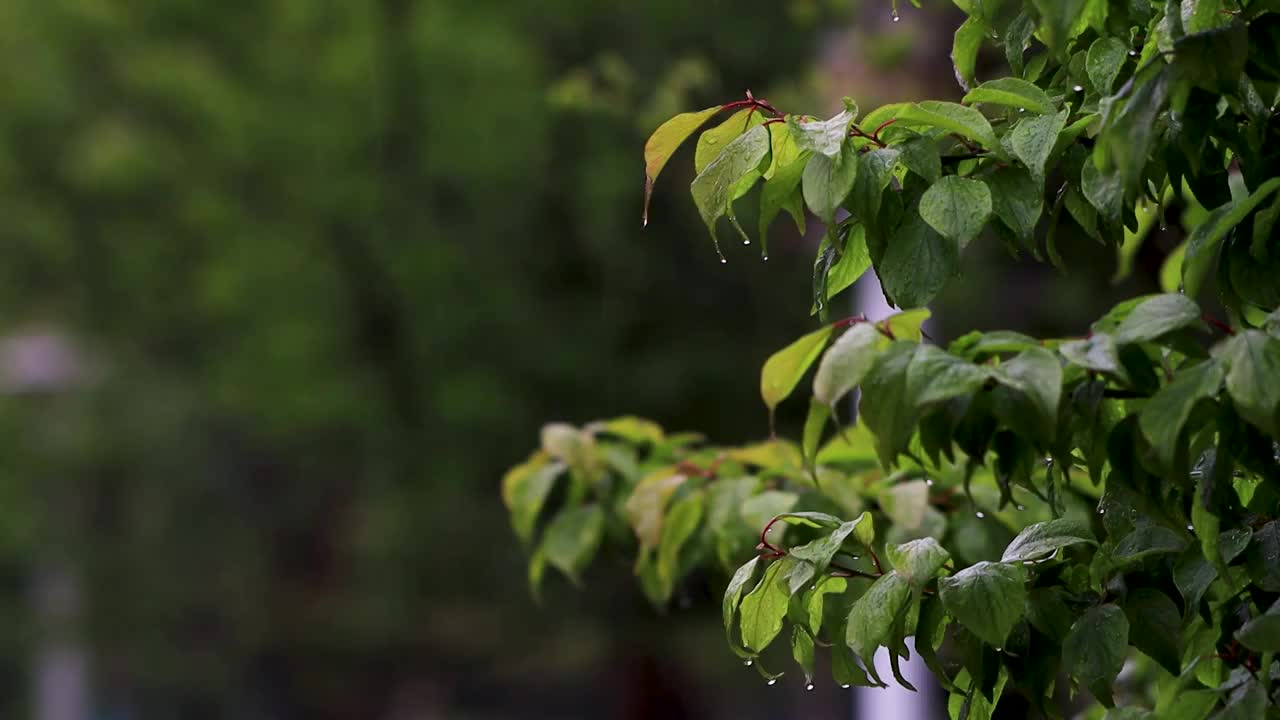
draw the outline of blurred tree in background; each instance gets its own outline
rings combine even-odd
[[[786,309],[758,291],[766,269],[754,265],[709,278],[696,217],[673,198],[658,198],[665,232],[640,238],[637,150],[645,132],[621,110],[646,107],[652,117],[794,74],[813,55],[805,32],[774,33],[781,22],[812,26],[827,5],[754,2],[725,19],[715,3],[478,2],[381,0],[374,3],[12,0],[0,6],[0,245],[0,312],[7,335],[70,337],[81,371],[75,391],[10,394],[4,404],[3,539],[6,715],[26,714],[27,656],[38,641],[26,589],[41,557],[71,557],[83,589],[84,620],[99,703],[139,717],[380,717],[399,705],[449,706],[450,685],[497,672],[487,657],[524,653],[509,644],[532,615],[492,482],[546,416],[582,420],[615,406],[742,436],[762,432],[751,396],[740,391],[751,371],[723,358],[758,354],[786,336]],[[542,612],[538,637],[571,636],[577,617]],[[803,285],[805,254],[780,255],[768,270]],[[599,618],[639,601],[575,601]]]

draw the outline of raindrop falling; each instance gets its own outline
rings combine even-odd
[[[985,513],[981,511],[977,511],[975,514],[976,518],[981,519],[985,518]]]
[[[750,245],[750,240],[746,238],[744,238],[743,241],[743,245]]]
[[[813,683],[808,683],[805,688],[808,692],[814,690],[814,686],[815,687]]]
[[[843,689],[848,689],[852,686],[849,684],[842,684],[841,687]]]
[[[769,256],[767,255],[763,255],[762,257],[762,261],[766,261],[767,262],[769,260]]]
[[[767,681],[767,686],[772,686],[776,684],[777,680],[777,678],[772,678]]]
[[[753,665],[753,660],[749,659],[745,660],[744,661],[743,665],[749,667]]]
[[[1074,85],[1073,90],[1076,92],[1081,92],[1084,90],[1083,86],[1076,84],[1078,85]]]
[[[892,12],[892,22],[896,23],[900,21],[900,17],[897,10],[895,8]]]
[[[727,258],[721,256],[720,261],[723,264],[727,264]]]

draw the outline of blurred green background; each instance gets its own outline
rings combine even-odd
[[[525,457],[542,422],[637,413],[726,442],[750,441],[768,432],[756,391],[761,360],[808,326],[808,283],[815,241],[777,224],[768,264],[751,248],[734,248],[721,267],[686,192],[691,162],[681,153],[660,182],[648,230],[639,227],[643,138],[668,115],[736,99],[748,87],[785,110],[820,113],[852,94],[866,110],[887,101],[956,95],[948,59],[954,14],[903,9],[905,22],[891,24],[887,0],[598,1],[8,0],[0,4],[0,632],[0,716],[55,720],[170,718],[374,719],[542,717],[848,717],[848,697],[837,690],[768,689],[725,650],[714,614],[720,578],[693,578],[665,618],[645,605],[621,556],[596,564],[584,590],[553,583],[541,607],[528,598],[521,550],[508,528],[496,485],[505,467]],[[1009,259],[994,241],[971,249],[965,273],[937,305],[943,337],[975,327],[1075,333],[1113,297],[1153,284],[1151,261],[1123,288],[1081,272],[1068,283],[1046,266]],[[1069,264],[1110,269],[1111,250],[1068,242]],[[781,415],[784,429],[800,422],[793,407]]]

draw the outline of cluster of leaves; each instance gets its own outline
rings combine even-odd
[[[677,116],[657,129],[645,147],[646,196],[676,148],[722,110],[733,114],[698,137],[691,194],[715,241],[723,218],[749,243],[733,205],[760,185],[759,235],[785,210],[803,231],[809,212],[826,226],[814,270],[813,310],[825,323],[769,358],[762,371],[761,396],[771,413],[812,370],[812,396],[800,444],[778,440],[744,448],[706,448],[632,418],[578,428],[551,425],[536,456],[507,476],[503,493],[526,542],[545,524],[530,567],[536,584],[548,563],[576,579],[605,536],[638,548],[636,571],[649,598],[664,604],[683,577],[712,558],[728,568],[741,562],[759,530],[757,554],[734,572],[723,601],[731,648],[772,679],[757,659],[790,624],[791,655],[811,679],[818,647],[831,647],[831,671],[838,684],[881,685],[871,655],[886,647],[895,669],[909,638],[948,689],[955,718],[989,717],[1002,695],[1017,694],[1051,717],[1055,687],[1083,690],[1121,717],[1280,717],[1272,688],[1280,631],[1280,247],[1274,228],[1280,210],[1280,124],[1271,108],[1280,92],[1280,5],[1271,0],[1032,0],[1013,2],[955,0],[969,17],[956,33],[953,57],[964,100],[892,104],[861,117],[854,102],[828,121],[786,114],[756,97]],[[1079,338],[1039,340],[1011,332],[970,333],[943,347],[924,341],[919,329],[927,311],[909,310],[878,324],[854,318],[826,324],[829,300],[873,268],[891,304],[920,309],[959,271],[961,252],[988,228],[1012,250],[1059,262],[1054,234],[1067,217],[1087,236],[1130,253],[1174,205],[1188,237],[1166,262],[1163,293],[1122,302]],[[978,51],[988,43],[1003,47],[1011,75],[979,84],[974,75]],[[1227,322],[1205,315],[1195,299],[1212,276]],[[857,424],[840,420],[839,403],[859,389]],[[1130,660],[1141,682],[1117,689],[1116,678]]]

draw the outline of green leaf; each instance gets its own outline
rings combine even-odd
[[[755,108],[745,108],[734,113],[719,125],[708,130],[700,136],[695,149],[695,174],[699,174],[715,160],[734,140],[745,133],[750,129],[763,123],[763,119]]]
[[[905,125],[922,125],[940,128],[966,137],[999,154],[1002,150],[989,122],[983,114],[975,109],[954,103],[937,101],[926,101],[906,106],[899,111],[898,122]]]
[[[823,434],[832,413],[831,406],[823,403],[816,398],[811,398],[808,412],[804,426],[802,444],[802,451],[806,467],[813,468],[814,463]]]
[[[862,382],[862,398],[860,406],[860,416],[877,439],[877,453],[885,467],[891,467],[900,453],[904,451],[913,432],[916,416],[914,404],[903,400],[906,384],[906,372],[916,347],[915,343],[897,342],[890,345],[880,356]]]
[[[1027,170],[1010,166],[998,170],[989,176],[985,180],[990,189],[994,214],[1024,243],[1029,244],[1034,238],[1035,229],[1043,212],[1044,196],[1042,187],[1036,184]]]
[[[1095,333],[1086,339],[1063,342],[1057,349],[1068,361],[1078,366],[1092,371],[1110,374],[1127,383],[1129,382],[1128,374],[1118,357],[1116,346],[1113,338],[1108,333]]]
[[[757,568],[760,564],[760,557],[756,556],[738,568],[731,579],[726,589],[722,603],[722,615],[726,634],[730,631],[732,622],[737,610],[739,602],[745,588],[754,579]]]
[[[1117,37],[1103,37],[1094,41],[1090,47],[1086,59],[1086,71],[1090,81],[1097,92],[1103,96],[1111,94],[1113,84],[1127,58],[1128,46]]]
[[[503,497],[510,513],[514,531],[522,543],[528,543],[532,538],[539,515],[556,479],[565,468],[564,464],[559,462],[549,463],[545,461],[544,455],[512,468],[505,476],[502,483]]]
[[[835,264],[831,266],[827,279],[826,298],[829,305],[831,299],[857,281],[871,267],[871,260],[867,246],[865,228],[859,223],[850,228],[845,239],[844,248]],[[810,314],[818,310],[814,307]]]
[[[598,505],[592,504],[563,510],[553,519],[547,528],[541,547],[541,551],[550,565],[559,569],[575,583],[580,582],[580,574],[594,555],[602,538],[605,518],[603,509]]]
[[[776,515],[777,519],[781,520],[791,525],[822,529],[834,529],[840,527],[844,522],[839,518],[829,514],[820,512],[807,511],[805,512],[786,512]]]
[[[1157,554],[1180,554],[1187,545],[1186,540],[1170,529],[1159,525],[1141,525],[1130,532],[1118,541],[1111,553],[1113,558],[1124,561],[1135,561]]]
[[[1052,49],[1059,52],[1065,51],[1067,45],[1083,28],[1077,29],[1080,19],[1085,16],[1087,0],[1031,0],[1031,4],[1037,9],[1040,19],[1040,38]]]
[[[792,645],[793,657],[803,672],[806,684],[812,688],[815,660],[815,649],[814,640],[805,629],[798,625],[793,628]]]
[[[651,473],[640,480],[626,501],[625,512],[638,539],[642,550],[656,548],[659,543],[664,511],[666,504],[674,492],[687,480],[687,476],[677,472],[672,468],[666,468]]]
[[[768,566],[760,583],[743,598],[739,611],[741,636],[744,645],[748,650],[759,652],[765,649],[781,630],[789,602],[790,596],[786,585],[781,579],[784,570],[789,571],[795,560],[784,558]]]
[[[979,103],[992,104],[1023,109],[1042,114],[1046,114],[1056,112],[1052,100],[1041,88],[1027,81],[1012,77],[1005,77],[986,82],[966,94],[962,101],[967,104]]]
[[[928,484],[921,479],[896,484],[882,491],[878,498],[881,508],[894,525],[910,529],[920,527],[928,506]]]
[[[932,228],[946,238],[954,242],[963,250],[978,234],[990,218],[992,211],[992,199],[990,191],[984,182],[949,175],[941,178],[927,189],[920,200],[920,215]]]
[[[1014,75],[1021,76],[1024,69],[1023,60],[1024,52],[1036,28],[1036,24],[1032,17],[1024,10],[1010,23],[1004,34],[1003,42],[1007,61]]]
[[[761,189],[759,231],[763,245],[769,227],[780,211],[785,210],[791,215],[799,232],[803,233],[805,220],[803,198],[800,189],[800,183],[809,159],[809,154],[805,154],[780,169],[770,178],[765,181]]]
[[[1065,126],[1068,112],[1064,111],[1057,114],[1049,114],[1022,118],[1005,139],[1014,157],[1021,161],[1031,174],[1037,189],[1044,185],[1046,166],[1050,158],[1059,134]]]
[[[916,588],[921,588],[936,577],[943,567],[950,559],[950,554],[931,536],[887,548],[888,558],[894,569]]]
[[[1175,603],[1164,592],[1151,588],[1137,588],[1130,591],[1124,605],[1124,611],[1130,626],[1129,642],[1176,676],[1182,671],[1179,649],[1182,619]]]
[[[1280,177],[1275,177],[1265,182],[1253,193],[1239,202],[1229,202],[1213,210],[1205,220],[1188,235],[1186,255],[1183,264],[1182,278],[1185,292],[1190,297],[1197,296],[1210,266],[1217,257],[1223,240],[1229,231],[1245,219],[1267,197],[1280,188]]]
[[[899,147],[900,151],[899,158],[903,166],[931,183],[936,181],[941,177],[942,171],[941,156],[935,139],[931,137],[918,137],[902,143]]]
[[[1157,118],[1166,108],[1169,94],[1170,76],[1169,68],[1158,61],[1146,65],[1148,69],[1136,75],[1131,81],[1133,89],[1124,100],[1119,100],[1107,106],[1103,114],[1103,130],[1095,151],[1104,162],[1104,166],[1118,168],[1126,190],[1133,191],[1140,187],[1143,171],[1150,159],[1156,136]]]
[[[1212,93],[1236,93],[1249,51],[1248,29],[1245,23],[1236,20],[1224,26],[1180,38],[1174,43],[1175,61],[1180,81],[1189,82]]]
[[[829,534],[804,545],[791,548],[789,552],[792,557],[812,563],[815,567],[817,573],[823,573],[848,536],[854,532],[861,523],[872,523],[870,516],[864,512],[859,518],[841,524]]]
[[[892,179],[895,167],[901,158],[905,158],[910,142],[902,146],[901,150],[894,148],[883,148],[860,154],[859,159],[860,167],[856,174],[853,190],[849,196],[850,211],[863,224],[874,222],[880,210],[883,192]]]
[[[963,570],[953,576],[941,578],[938,585],[941,600],[947,612],[984,642],[996,648],[1003,648],[1010,631],[1023,616],[1026,603],[1026,578],[1022,566],[1002,563],[993,563],[983,561]]]
[[[935,231],[914,209],[893,235],[876,269],[885,293],[900,308],[919,308],[931,301],[942,289],[948,278],[956,274],[959,264],[959,245]]]
[[[1280,340],[1255,330],[1246,330],[1231,338],[1222,349],[1220,356],[1229,366],[1226,378],[1226,387],[1240,416],[1253,425],[1274,437],[1280,436],[1280,426],[1277,416],[1280,411]]]
[[[717,221],[731,212],[730,205],[740,182],[750,174],[758,172],[757,168],[768,154],[770,145],[768,131],[762,126],[758,126],[732,140],[723,150],[692,182],[691,191],[695,204],[719,251],[716,227]]]
[[[1139,416],[1140,429],[1150,442],[1163,466],[1172,469],[1178,448],[1185,445],[1179,441],[1182,430],[1196,404],[1202,400],[1215,397],[1221,387],[1226,373],[1222,365],[1218,361],[1210,360],[1189,369],[1180,369],[1172,382],[1161,389],[1142,409]]]
[[[656,129],[646,142],[644,149],[646,176],[644,199],[643,221],[647,225],[647,214],[654,185],[662,169],[679,146],[708,119],[721,110],[720,105],[697,112],[682,113],[668,120]]]
[[[1014,538],[1006,548],[1001,558],[1002,562],[1023,562],[1040,560],[1054,553],[1061,548],[1080,543],[1098,544],[1085,525],[1074,519],[1061,518],[1028,526]]]
[[[921,308],[894,313],[881,322],[880,325],[888,330],[894,340],[909,340],[918,342],[922,340],[922,327],[932,314],[928,309]]]
[[[846,142],[843,151],[834,157],[823,154],[815,154],[811,156],[803,172],[802,181],[802,192],[807,207],[830,228],[834,226],[835,211],[840,207],[853,189],[859,164],[858,155],[852,143]]]
[[[705,494],[699,491],[687,495],[674,504],[663,522],[658,549],[657,574],[664,590],[664,596],[669,597],[680,572],[680,552],[685,544],[698,528],[703,513]]]
[[[840,155],[849,132],[849,126],[854,120],[856,114],[847,109],[827,120],[823,121],[814,120],[806,122],[795,116],[787,116],[787,122],[798,148],[830,158]]]
[[[771,411],[792,392],[810,366],[817,360],[832,332],[831,326],[825,326],[802,337],[770,357],[763,366],[761,378],[761,395],[764,402]]]
[[[974,84],[975,80],[974,76],[978,54],[982,44],[988,34],[986,24],[976,17],[969,17],[957,30],[954,35],[951,56],[956,77],[962,86],[967,90]]]
[[[825,576],[818,580],[814,589],[807,593],[805,603],[807,622],[807,626],[811,634],[816,636],[822,626],[824,610],[825,596],[829,594],[840,595],[847,591],[848,584],[846,579],[842,577]]]
[[[1081,192],[1093,207],[1109,222],[1119,222],[1124,200],[1122,179],[1117,172],[1100,170],[1091,159],[1086,158],[1083,164],[1081,179]]]
[[[875,581],[871,586],[853,605],[848,616],[845,643],[863,662],[868,672],[879,682],[873,663],[876,648],[887,645],[892,635],[894,622],[897,615],[911,600],[912,590],[907,580],[896,571],[890,571]]]
[[[1024,351],[1006,362],[994,367],[992,373],[998,382],[1021,393],[1030,402],[1033,409],[1038,430],[1043,438],[1052,438],[1055,432],[1063,379],[1062,368],[1055,354],[1043,348],[1035,347]]]
[[[1129,642],[1129,623],[1121,609],[1113,604],[1107,604],[1090,609],[1074,623],[1063,643],[1062,652],[1064,669],[1090,689],[1097,698],[1107,706],[1112,706],[1110,686],[1123,667]]]
[[[829,406],[833,405],[861,382],[890,341],[871,323],[858,323],[851,327],[835,341],[823,356],[814,377],[813,390],[815,399]]]
[[[1153,296],[1137,305],[1121,323],[1114,333],[1116,343],[1120,345],[1152,341],[1170,332],[1201,323],[1201,311],[1193,300],[1182,294],[1173,293]]]
[[[1258,652],[1280,652],[1280,600],[1271,605],[1265,613],[1252,619],[1236,632],[1237,639],[1247,647]]]
[[[971,394],[981,388],[992,375],[990,368],[977,365],[950,354],[932,345],[922,345],[916,352],[908,368],[906,397],[914,401],[917,407]]]

